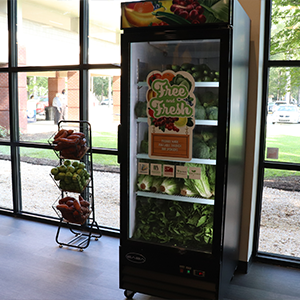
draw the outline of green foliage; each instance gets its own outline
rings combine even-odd
[[[188,203],[176,201],[168,201],[157,199],[138,197],[137,200],[135,230],[133,236],[134,239],[150,242],[159,243],[181,247],[194,248],[198,250],[204,247],[211,245],[213,236],[213,206],[194,203]]]
[[[108,98],[109,96],[109,77],[93,77],[93,91],[98,98]],[[111,84],[111,91],[112,89],[112,82]]]
[[[44,77],[38,76],[39,77],[33,76],[27,76],[27,89],[28,97],[30,97],[30,95],[41,96],[46,96],[48,93],[48,77]]]

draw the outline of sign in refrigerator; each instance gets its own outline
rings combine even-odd
[[[163,26],[192,26],[210,23],[229,23],[230,0],[168,0],[166,1],[150,1],[122,3],[122,28],[146,27]]]
[[[147,95],[147,110],[148,124],[149,128],[148,132],[149,138],[148,153],[150,158],[161,159],[168,159],[184,161],[188,161],[192,159],[192,137],[195,124],[195,107],[196,101],[194,93],[195,83],[194,78],[187,72],[183,71],[175,72],[168,70],[163,72],[155,71],[150,72],[147,77],[148,90]]]

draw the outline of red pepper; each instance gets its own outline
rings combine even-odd
[[[155,118],[154,115],[154,111],[152,109],[148,108],[148,115],[149,113],[150,117]]]

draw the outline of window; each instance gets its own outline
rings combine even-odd
[[[50,175],[51,168],[59,164],[58,158],[52,149],[49,140],[58,129],[56,119],[56,108],[52,103],[56,96],[64,101],[64,111],[59,117],[68,120],[87,120],[92,126],[92,140],[95,211],[96,221],[100,227],[119,230],[119,166],[117,162],[117,127],[120,121],[120,16],[121,10],[120,1],[71,0],[67,1],[55,0],[50,1],[38,0],[17,1],[4,1],[0,6],[0,30],[2,41],[0,52],[0,99],[1,103],[0,120],[0,154],[2,195],[0,199],[0,210],[7,210],[20,215],[24,214],[41,219],[50,219],[56,222],[58,218],[51,205],[60,197],[60,191]],[[11,177],[6,176],[5,170],[11,171]],[[11,44],[11,53],[7,52]],[[6,12],[11,12],[9,19]]]

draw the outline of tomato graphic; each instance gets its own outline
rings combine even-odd
[[[156,73],[152,74],[148,79],[148,83],[150,87],[151,86],[153,81],[156,79],[160,79],[162,77],[160,73]]]

